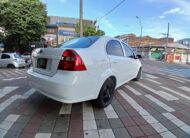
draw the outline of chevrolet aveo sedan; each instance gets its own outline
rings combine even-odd
[[[35,49],[32,53],[32,67],[28,70],[28,74],[32,87],[39,92],[55,100],[65,103],[73,103],[91,100],[99,107],[105,107],[111,103],[114,94],[114,90],[120,86],[131,80],[139,80],[141,76],[142,68],[141,62],[131,49],[127,44],[117,39],[105,36],[101,37],[95,36],[85,37],[74,39],[62,44],[60,48],[45,48]]]

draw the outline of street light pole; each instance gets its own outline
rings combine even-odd
[[[140,33],[139,46],[141,46],[141,42],[142,36],[143,26],[141,20],[139,16],[136,16],[136,18],[137,18],[140,25],[141,31]],[[144,48],[143,50],[143,56],[144,54]]]
[[[83,37],[83,0],[80,0],[80,37]]]
[[[139,16],[136,16],[137,20],[138,19],[140,26],[141,29],[140,36],[139,46],[141,46],[141,41],[143,28],[141,20]]]

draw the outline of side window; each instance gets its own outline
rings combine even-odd
[[[9,59],[10,57],[10,55],[6,54],[2,54],[1,59]]]
[[[106,49],[108,55],[123,56],[124,56],[122,48],[119,41],[114,40],[110,40],[107,44]]]
[[[126,44],[122,42],[122,44],[123,46],[127,57],[134,57],[134,53],[133,52],[128,46],[127,44],[126,46]]]

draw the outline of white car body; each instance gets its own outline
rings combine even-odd
[[[16,68],[25,67],[26,65],[24,58],[21,58],[18,54],[14,53],[0,53],[0,67],[3,68],[12,67]]]
[[[33,66],[28,70],[28,74],[32,87],[41,93],[51,98],[64,103],[73,103],[95,99],[97,99],[101,88],[105,81],[110,77],[114,77],[116,80],[116,88],[135,78],[137,76],[138,72],[141,67],[141,63],[139,59],[135,58],[135,54],[133,58],[125,56],[127,53],[125,52],[120,40],[113,38],[104,36],[101,37],[95,42],[87,48],[56,48],[36,49],[32,54],[32,58]],[[74,50],[81,58],[86,68],[86,71],[73,71],[57,70],[58,66],[63,54],[67,49]],[[107,43],[112,40],[116,41],[120,43],[123,51],[124,56],[116,56],[107,54],[106,47]],[[47,65],[46,69],[37,68],[37,62],[39,58],[44,58],[48,59],[47,61]]]

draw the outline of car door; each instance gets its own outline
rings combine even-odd
[[[110,65],[115,74],[116,74],[117,80],[118,85],[122,85],[125,81],[126,82],[129,77],[128,70],[129,72],[129,64],[126,62],[130,61],[126,59],[124,53],[122,46],[120,42],[116,40],[112,40],[108,41],[108,42],[106,46],[106,51],[110,61]]]
[[[137,60],[134,53],[132,50],[126,43],[122,42],[122,45],[124,49],[125,55],[125,59],[126,57],[127,63],[125,64],[130,64],[129,69],[129,75],[131,76],[129,76],[132,80],[135,76],[136,77],[139,67],[138,69],[138,61],[137,63],[138,58]]]
[[[8,63],[9,64],[11,56],[10,58],[10,55],[2,53],[4,54],[1,55],[0,66],[1,67],[7,67]]]

